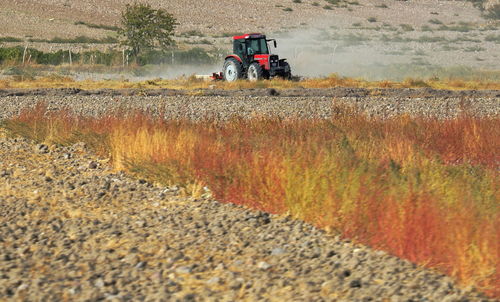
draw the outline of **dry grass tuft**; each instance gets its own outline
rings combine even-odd
[[[360,79],[341,77],[334,74],[327,77],[307,79],[299,81],[292,81],[276,79],[253,82],[243,80],[229,83],[221,81],[214,82],[197,79],[193,76],[187,77],[181,77],[173,80],[155,79],[136,82],[131,82],[127,80],[104,80],[98,81],[90,80],[76,81],[69,77],[54,75],[37,78],[30,77],[26,78],[16,77],[0,80],[0,89],[15,88],[27,89],[30,88],[65,88],[98,89],[106,88],[115,89],[133,88],[138,89],[155,89],[159,88],[192,90],[213,88],[228,90],[258,88],[273,88],[280,89],[303,88],[325,88],[342,87],[365,88],[418,88],[427,87],[437,89],[461,90],[500,89],[500,82],[494,81],[464,80],[455,79],[443,80],[432,79],[428,80],[418,79],[407,79],[401,82],[385,81],[368,81]]]

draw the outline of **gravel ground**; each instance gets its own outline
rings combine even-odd
[[[334,89],[295,89],[278,91],[273,89],[254,89],[234,91],[208,90],[190,91],[166,90],[101,90],[89,91],[73,89],[0,90],[0,102],[2,106],[0,113],[0,119],[19,113],[21,108],[31,107],[40,102],[46,102],[50,110],[68,108],[79,114],[97,116],[118,109],[129,111],[133,109],[147,110],[154,113],[163,112],[167,118],[183,118],[200,119],[207,117],[225,119],[235,116],[270,116],[310,118],[330,118],[336,105],[355,106],[369,116],[386,117],[402,114],[441,118],[453,118],[465,110],[475,116],[498,116],[500,108],[500,90],[478,91],[446,91],[427,89],[366,89],[336,88]]]
[[[159,187],[111,170],[106,161],[90,154],[82,144],[65,147],[38,145],[24,139],[13,139],[0,132],[0,259],[0,300],[39,301],[236,301],[488,301],[470,289],[458,289],[451,279],[379,251],[356,245],[320,231],[305,223],[214,201],[208,195],[196,200],[182,196],[177,187]]]
[[[330,118],[336,105],[355,106],[368,115],[384,118],[400,114],[441,118],[453,118],[465,110],[475,116],[498,116],[500,107],[500,90],[471,91],[453,91],[426,89],[371,89],[335,88],[333,89],[294,89],[278,91],[274,89],[253,89],[229,91],[219,90],[209,90],[189,91],[161,89],[153,90],[112,90],[108,89],[91,91],[75,89],[0,90],[0,102],[2,106],[0,113],[0,119],[18,114],[22,108],[31,107],[40,102],[45,102],[50,110],[67,108],[79,114],[90,116],[98,116],[119,109],[127,111],[135,109],[156,113],[161,112],[168,118],[188,118],[197,120],[209,117],[223,120],[236,116],[246,117],[257,116],[267,116],[311,118]]]

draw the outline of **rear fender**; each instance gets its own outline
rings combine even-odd
[[[225,61],[226,60],[230,58],[233,58],[240,62],[241,63],[243,63],[242,59],[238,56],[233,54],[231,55],[229,55],[225,57]]]

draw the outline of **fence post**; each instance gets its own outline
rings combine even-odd
[[[338,45],[335,45],[332,53],[331,63],[333,66],[334,62],[334,59],[336,50]]]
[[[68,52],[69,52],[69,63],[71,67],[72,65],[72,58],[71,47]]]
[[[22,62],[23,66],[25,64],[25,60],[26,56],[27,48],[28,47],[27,44],[26,44],[24,49]]]

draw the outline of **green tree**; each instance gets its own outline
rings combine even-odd
[[[118,32],[123,39],[120,43],[131,48],[133,55],[137,56],[143,49],[164,49],[176,44],[172,37],[177,24],[175,18],[169,13],[162,9],[153,9],[149,4],[137,3],[126,5],[126,9],[122,13],[122,20],[121,18],[122,27]]]

